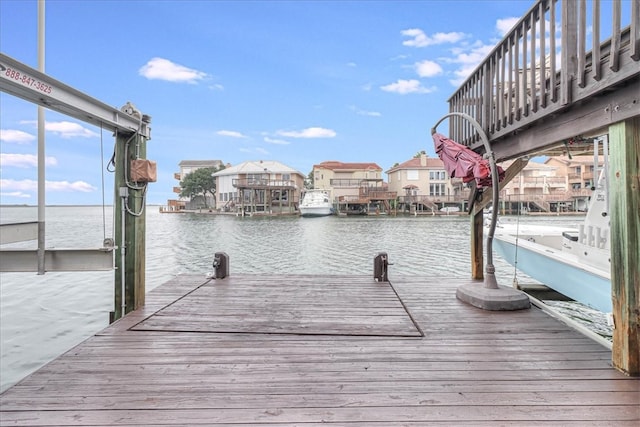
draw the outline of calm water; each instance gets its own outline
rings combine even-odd
[[[465,216],[417,217],[336,217],[310,218],[288,217],[244,217],[199,214],[160,214],[157,207],[149,207],[147,213],[147,291],[182,273],[206,275],[211,272],[214,252],[223,251],[230,256],[230,274],[251,273],[280,274],[372,274],[374,256],[379,252],[388,252],[391,264],[389,274],[390,280],[396,275],[442,275],[470,278],[469,218]],[[40,276],[33,273],[0,273],[0,337],[1,341],[0,390],[5,389],[59,355],[108,325],[109,312],[113,310],[113,272],[80,272],[76,273],[49,273]],[[112,237],[112,214],[109,206],[104,213],[102,207],[48,207],[46,211],[47,247],[70,248],[101,248],[104,237]],[[0,207],[0,220],[4,222],[37,221],[37,209],[33,207]],[[500,285],[511,285],[514,274],[514,268],[495,256],[496,274]],[[521,223],[550,222],[556,225],[574,225],[577,219],[564,217],[522,217]],[[10,245],[14,247],[35,247],[35,242]],[[534,281],[519,273],[520,283],[529,283]],[[588,323],[600,313],[586,313]]]

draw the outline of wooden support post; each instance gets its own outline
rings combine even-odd
[[[475,200],[472,208],[470,208],[471,224],[471,261],[472,279],[480,280],[484,279],[483,267],[484,263],[483,254],[483,237],[484,219],[483,210],[491,200],[491,191],[484,191],[479,200]],[[515,160],[505,173],[505,177],[499,186],[499,191],[514,178],[528,163],[528,159],[524,159],[520,158]],[[498,209],[498,206],[493,206],[492,209]],[[475,195],[473,199],[478,199]]]
[[[471,251],[471,271],[472,279],[477,280],[483,280],[484,278],[483,268],[484,264],[483,249],[483,238],[484,218],[483,211],[481,210],[471,215],[471,245],[470,243]]]
[[[137,157],[141,159],[146,158],[146,138],[140,135],[120,134],[116,136],[115,158],[116,166],[114,184],[115,190],[114,213],[114,232],[116,248],[115,261],[114,300],[114,311],[109,320],[114,321],[143,305],[145,301],[145,281],[146,259],[145,255],[146,235],[145,190],[141,189],[131,188],[127,185],[131,160]],[[132,183],[134,187],[142,187],[142,184]]]
[[[640,376],[640,219],[640,116],[609,126],[610,161],[608,178],[610,198],[609,204],[611,227],[611,249],[613,314],[615,326],[613,336],[612,361],[615,368],[629,375]]]

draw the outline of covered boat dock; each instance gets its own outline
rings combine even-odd
[[[195,276],[180,276],[146,294],[145,289],[144,216],[123,218],[123,233],[132,241],[119,261],[123,277],[116,275],[114,324],[62,355],[0,395],[0,425],[63,425],[122,426],[157,425],[312,426],[327,425],[357,426],[490,425],[637,426],[640,419],[640,381],[627,375],[640,375],[639,289],[640,195],[638,177],[640,146],[640,2],[592,2],[596,13],[586,14],[584,1],[539,0],[450,99],[450,110],[474,117],[488,135],[496,160],[519,158],[515,165],[525,164],[525,156],[548,150],[567,150],[564,142],[577,135],[609,134],[611,166],[611,212],[614,319],[615,323],[613,352],[538,309],[498,312],[478,309],[454,297],[459,286],[480,285],[483,275],[482,210],[490,198],[486,192],[472,195],[471,278],[463,283],[444,277],[392,277],[387,282],[359,276],[312,276],[284,275],[228,276],[209,281]],[[83,112],[64,110],[70,102],[54,101],[8,79],[1,79],[0,89],[86,120]],[[455,117],[449,120],[449,137],[481,153],[484,149],[472,127]],[[614,23],[611,39],[600,40],[600,7],[604,5],[613,8]],[[560,38],[562,46],[546,45],[547,24]],[[630,8],[631,26],[620,28],[621,7]],[[125,126],[117,146],[140,129]],[[594,28],[593,46],[586,47],[586,27]],[[506,170],[506,180],[518,173],[517,165]],[[46,75],[26,70],[41,81],[49,82]],[[56,85],[63,95],[67,87]]]

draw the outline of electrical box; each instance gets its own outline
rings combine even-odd
[[[134,182],[156,182],[157,178],[157,171],[156,162],[145,159],[136,159],[131,161],[130,174],[130,180]]]

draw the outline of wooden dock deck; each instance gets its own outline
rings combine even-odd
[[[514,312],[486,312],[455,299],[455,288],[462,283],[435,277],[391,277],[391,283],[379,283],[365,276],[243,275],[208,281],[198,276],[180,276],[149,292],[145,306],[118,321],[50,363],[0,395],[0,424],[30,426],[79,425],[104,426],[185,425],[234,426],[382,426],[471,425],[638,426],[640,421],[640,379],[627,377],[611,367],[611,351],[535,308]]]

